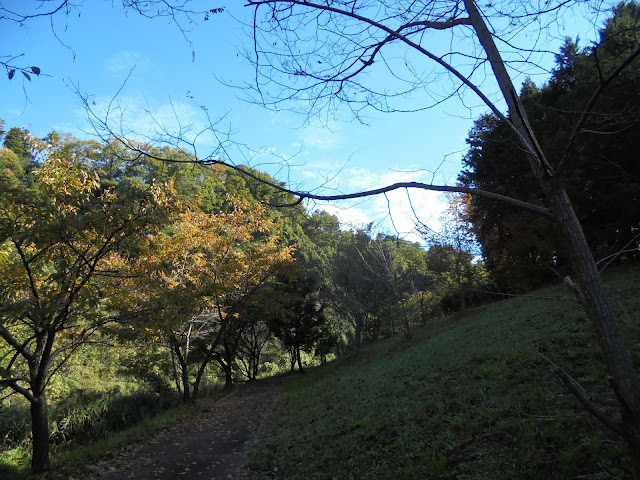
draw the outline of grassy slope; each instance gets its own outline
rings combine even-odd
[[[629,461],[624,444],[588,415],[562,384],[536,349],[578,379],[604,411],[615,412],[615,402],[610,392],[589,321],[561,285],[536,292],[535,296],[548,298],[514,298],[439,320],[418,331],[411,343],[397,337],[368,347],[357,357],[333,362],[291,382],[254,452],[251,462],[253,478],[312,479],[456,478],[460,479],[591,478],[630,478]],[[640,268],[634,267],[608,274],[607,283],[635,359],[640,363],[640,297],[639,292]]]

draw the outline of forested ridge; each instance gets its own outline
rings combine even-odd
[[[634,448],[629,406],[603,365],[581,306],[585,296],[571,281],[576,258],[554,216],[526,212],[482,195],[450,194],[439,232],[416,222],[422,243],[414,243],[369,225],[346,229],[334,216],[299,202],[296,193],[267,173],[245,167],[202,162],[187,150],[113,136],[101,141],[81,139],[56,131],[43,138],[0,120],[0,420],[2,467],[17,474],[28,456],[36,473],[51,469],[51,449],[57,453],[106,438],[180,404],[188,406],[220,390],[283,372],[315,371],[292,386],[267,426],[273,437],[258,447],[251,466],[258,478],[399,478],[485,478],[495,473],[496,478],[624,478],[633,475],[634,452],[629,456],[622,439]],[[613,303],[636,370],[638,365],[637,318],[633,295],[637,272],[640,219],[640,172],[637,159],[640,101],[638,67],[630,68],[608,78],[604,73],[638,52],[640,6],[631,2],[618,5],[601,30],[598,43],[582,47],[577,39],[566,39],[549,80],[540,86],[526,79],[517,98],[539,140],[550,170],[558,171],[598,269],[615,269]],[[479,117],[470,133],[458,186],[514,197],[545,210],[547,203],[510,120],[494,113]],[[335,438],[347,442],[338,453],[322,451],[318,459],[337,458],[332,474],[304,456]],[[525,295],[564,279],[577,296],[559,286]],[[362,359],[382,353],[383,360],[370,370]],[[491,307],[487,304],[524,293],[524,297]],[[425,430],[440,432],[418,443]],[[337,385],[343,368],[348,386]],[[369,398],[377,390],[390,401]],[[422,396],[433,396],[433,403],[419,403]],[[504,449],[516,448],[512,459]],[[587,394],[577,382],[592,388]],[[328,393],[313,393],[321,385]]]

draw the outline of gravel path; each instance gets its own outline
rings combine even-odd
[[[270,412],[273,404],[279,396],[283,382],[283,378],[259,380],[245,385],[211,405],[194,411],[194,415],[167,429],[156,434],[143,444],[128,447],[111,459],[102,461],[90,467],[90,477],[102,479],[138,479],[161,480],[194,478],[211,480],[226,479],[243,479],[250,449],[257,437],[259,427]]]

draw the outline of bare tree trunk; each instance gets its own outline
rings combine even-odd
[[[175,385],[179,395],[182,395],[182,389],[180,381],[180,377],[178,371],[178,365],[176,361],[176,356],[174,351],[171,345],[169,345],[169,350],[171,355],[172,363],[172,372]]]
[[[528,152],[532,170],[538,181],[546,198],[549,202],[552,215],[568,244],[574,271],[578,278],[579,288],[578,294],[593,324],[619,405],[622,423],[617,424],[603,414],[575,388],[570,388],[574,394],[601,421],[625,438],[631,450],[636,477],[640,476],[640,381],[633,365],[605,291],[604,286],[582,228],[563,186],[547,162],[531,129],[500,54],[486,25],[473,0],[464,0],[470,20],[487,55],[510,112],[509,118]]]
[[[183,404],[187,404],[192,403],[190,382],[188,369],[186,364],[182,364],[181,367],[182,391],[182,398]]]
[[[290,358],[290,371],[292,374],[295,370],[296,357],[295,350],[295,349],[291,347],[289,348]]]
[[[254,359],[253,369],[252,374],[252,379],[255,380],[257,379],[257,376],[259,372],[260,358],[261,354],[259,349],[256,349]]]
[[[225,374],[225,389],[231,389],[233,386],[233,378],[231,366],[228,362],[227,363],[226,361],[224,370]]]
[[[619,328],[617,318],[613,312],[602,281],[585,236],[564,189],[552,181],[549,196],[554,214],[564,236],[568,240],[572,262],[579,284],[579,296],[595,328],[597,338],[602,349],[604,361],[610,376],[610,381],[618,400],[622,420],[620,432],[631,447],[636,477],[640,475],[640,382]]]
[[[360,351],[362,332],[364,321],[364,314],[358,313],[355,317],[354,348],[356,353]]]
[[[35,401],[31,402],[30,407],[32,427],[32,439],[33,443],[31,468],[33,473],[41,473],[50,469],[49,451],[48,409],[45,393],[41,393],[40,395],[35,397]]]
[[[225,389],[229,389],[233,387],[233,379],[232,362],[233,358],[228,344],[224,342],[225,374]]]
[[[182,385],[182,401],[184,405],[191,403],[192,401],[190,393],[191,393],[190,382],[187,362],[186,357],[182,354],[179,342],[175,336],[171,335],[169,340],[181,371],[180,374]],[[180,392],[179,387],[178,390]]]

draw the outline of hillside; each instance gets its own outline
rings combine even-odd
[[[563,286],[555,286],[524,297],[512,298],[427,324],[408,342],[399,336],[364,348],[358,356],[332,362],[290,382],[251,457],[252,479],[384,479],[413,478],[476,479],[575,478],[588,479],[631,478],[626,446],[584,410],[554,373],[548,358],[578,380],[605,412],[614,415],[615,407],[589,321]],[[640,300],[638,296],[639,267],[614,270],[606,275],[607,286],[636,362],[640,364]]]

